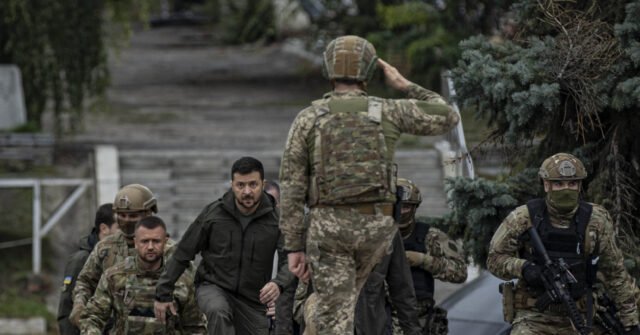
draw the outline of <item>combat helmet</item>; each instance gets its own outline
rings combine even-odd
[[[413,204],[417,206],[422,202],[421,194],[419,188],[410,180],[403,178],[397,178],[397,187],[398,189],[402,188],[402,202],[408,204]]]
[[[328,44],[323,55],[323,75],[328,79],[350,79],[360,81],[369,81],[372,77],[377,66],[377,56],[374,46],[365,39],[353,35],[349,35],[336,38]]]
[[[587,178],[587,172],[582,162],[573,155],[565,153],[557,153],[544,160],[538,172],[539,177],[543,180],[581,180]]]
[[[131,184],[123,187],[116,195],[113,205],[113,210],[117,212],[127,212],[127,213],[150,210],[157,214],[158,211],[156,199],[151,191],[145,186],[138,184]]]

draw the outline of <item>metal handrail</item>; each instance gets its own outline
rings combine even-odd
[[[54,178],[48,179],[24,178],[26,179],[0,179],[0,188],[8,188],[33,187],[33,237],[11,241],[7,241],[0,243],[0,249],[15,247],[32,243],[33,271],[35,274],[39,274],[41,270],[41,239],[53,228],[85,191],[87,187],[94,183],[89,179],[58,179]],[[41,225],[41,186],[78,186],[73,192],[51,216],[46,222],[44,226]]]

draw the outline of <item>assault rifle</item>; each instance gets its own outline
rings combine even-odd
[[[617,335],[621,335],[625,333],[624,330],[624,326],[616,316],[616,314],[619,310],[619,307],[612,297],[605,291],[604,294],[598,297],[598,304],[600,307],[604,307],[604,309],[599,309],[597,313],[602,322],[602,326],[606,329],[612,332]]]
[[[532,226],[527,231],[530,238],[530,243],[536,253],[541,256],[544,263],[541,279],[545,288],[545,293],[537,299],[535,306],[540,312],[544,311],[551,303],[563,303],[568,312],[569,316],[574,327],[578,330],[581,335],[588,335],[591,331],[590,327],[586,326],[581,314],[578,310],[575,302],[569,292],[568,285],[577,283],[576,279],[570,271],[564,259],[560,258],[555,262],[551,260],[541,240],[536,228]]]

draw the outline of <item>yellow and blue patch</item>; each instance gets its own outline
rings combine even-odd
[[[63,281],[62,292],[66,292],[68,288],[72,281],[73,277],[71,276],[66,276]]]

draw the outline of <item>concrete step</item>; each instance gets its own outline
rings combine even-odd
[[[262,161],[265,168],[265,178],[277,180],[280,166],[282,152],[278,150],[259,152],[245,152],[230,150],[124,150],[120,151],[121,184],[140,183],[149,187],[157,197],[160,210],[159,214],[169,226],[171,236],[178,237],[184,232],[206,205],[218,199],[229,189],[230,169],[234,161],[243,156],[252,156]],[[440,216],[448,211],[444,189],[443,176],[439,155],[435,150],[402,150],[396,152],[396,162],[399,167],[398,176],[413,180],[421,190],[423,197],[423,202],[417,213],[420,216]]]
[[[143,184],[151,182],[155,182],[170,181],[172,178],[172,169],[168,168],[160,168],[138,169],[121,169],[121,181],[129,183],[138,183]]]

